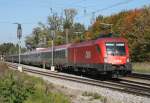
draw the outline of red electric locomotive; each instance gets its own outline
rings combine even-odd
[[[84,42],[80,43],[71,45],[68,49],[69,57],[69,64],[72,66],[77,67],[74,69],[77,69],[79,71],[83,71],[96,74],[108,74],[113,76],[124,75],[131,73],[131,64],[129,58],[129,51],[127,43],[127,40],[123,38],[98,38],[100,39]]]

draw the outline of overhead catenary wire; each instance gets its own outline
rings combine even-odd
[[[25,25],[29,25],[38,24],[40,22],[21,22],[21,24]],[[5,21],[0,21],[0,24],[13,24],[15,22]],[[45,22],[44,24],[46,24]],[[43,22],[42,21],[42,23],[43,23]]]
[[[125,1],[119,2],[115,4],[109,6],[105,8],[100,9],[95,11],[95,13],[105,10],[118,6],[129,3],[130,2],[134,0],[127,0]]]
[[[88,0],[78,0],[80,1],[76,1],[68,4],[69,5],[74,5],[80,3],[87,1]]]
[[[91,16],[92,15],[93,17],[93,14],[96,15],[96,13],[106,10],[110,9],[111,8],[116,7],[122,5],[127,4],[132,1],[134,0],[127,0],[125,1],[124,1],[116,3],[104,8],[93,11],[89,13],[86,13],[86,16]],[[77,18],[79,19],[83,17],[84,16],[80,16],[80,17]]]

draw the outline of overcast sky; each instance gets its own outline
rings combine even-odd
[[[150,0],[0,0],[0,43],[9,42],[17,43],[16,31],[16,27],[18,27],[14,24],[12,23],[17,22],[22,23],[23,32],[22,45],[24,45],[24,39],[26,36],[31,34],[33,28],[37,26],[39,21],[40,22],[47,23],[47,17],[50,13],[51,7],[53,11],[54,12],[58,12],[58,14],[63,14],[63,10],[66,8],[74,8],[77,10],[78,14],[75,18],[75,21],[81,22],[81,23],[86,25],[86,28],[89,24],[90,26],[90,21],[92,17],[92,12],[95,12],[95,16],[98,15],[105,15],[105,16],[120,12],[120,11],[124,10],[128,10],[136,8],[140,8],[144,6],[145,5],[150,5]]]

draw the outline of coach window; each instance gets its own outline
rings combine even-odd
[[[61,58],[61,51],[59,51],[59,55],[58,58]]]
[[[47,58],[51,58],[51,52],[49,51],[45,53],[47,53],[47,57],[46,55]]]
[[[61,55],[60,55],[62,59],[63,57],[63,50],[60,51]]]
[[[56,59],[59,55],[59,51],[55,51],[56,55],[55,54]]]
[[[61,51],[58,51],[58,58],[62,57],[61,56]]]
[[[64,50],[62,51],[63,54],[62,54],[63,55],[62,58],[65,58],[66,57],[66,55],[68,55],[68,54],[66,54],[66,50]],[[66,55],[65,54],[66,54]]]
[[[54,51],[53,56],[54,54],[54,58],[56,58],[57,54],[57,51]]]
[[[59,55],[59,51],[55,51],[55,57],[56,59]]]
[[[59,58],[61,58],[61,49],[59,52]]]
[[[58,51],[58,59],[60,56],[60,51]]]
[[[61,58],[61,51],[59,51],[59,58]]]

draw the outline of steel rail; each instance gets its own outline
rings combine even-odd
[[[138,82],[137,80],[135,81],[132,80],[119,78],[118,81],[121,81],[133,84],[137,84],[140,85],[147,87],[150,89],[150,83],[148,83]]]
[[[140,73],[134,72],[130,75],[127,76],[137,78],[141,79],[150,80],[150,74],[146,73]]]

